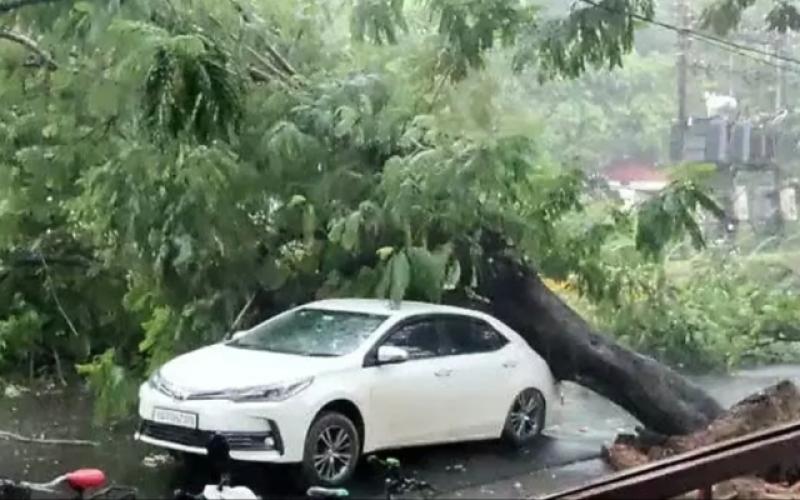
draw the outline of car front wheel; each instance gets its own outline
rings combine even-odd
[[[503,438],[514,446],[522,446],[534,441],[541,433],[545,424],[546,402],[541,392],[534,388],[528,388],[519,393],[513,402],[508,414],[503,432]]]
[[[347,417],[337,412],[325,412],[318,416],[312,424],[307,435],[304,447],[304,457],[302,465],[303,475],[306,483],[316,486],[337,487],[347,482],[353,475],[360,456],[360,440],[358,432],[352,421]]]

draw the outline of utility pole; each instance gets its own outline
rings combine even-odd
[[[734,64],[734,55],[731,51],[728,56],[728,95],[732,96],[735,95],[734,83],[735,79]]]
[[[772,154],[774,188],[772,201],[775,225],[775,231],[782,235],[785,227],[785,223],[781,197],[783,178],[781,169],[777,162],[779,161],[779,145],[777,137],[782,136],[778,131],[773,130],[769,133],[774,134]],[[786,95],[787,88],[786,81],[786,76],[781,57],[785,49],[786,43],[786,32],[779,32],[775,34],[775,61],[776,71],[775,94],[775,112],[777,116],[788,103]],[[780,123],[776,126],[783,127]]]
[[[676,0],[677,25],[682,29],[678,32],[677,49],[677,92],[678,106],[677,117],[680,130],[685,132],[687,121],[687,91],[688,69],[689,38],[686,30],[689,25],[689,13],[688,0]]]
[[[785,71],[783,67],[784,63],[780,58],[783,54],[786,44],[786,32],[781,33],[776,33],[775,44],[775,53],[778,57],[775,58],[776,73],[775,110],[777,113],[784,107],[787,102],[786,94],[787,88]]]

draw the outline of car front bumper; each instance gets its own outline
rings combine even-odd
[[[158,447],[200,455],[206,455],[206,443],[215,434],[224,435],[230,446],[231,459],[252,462],[293,463],[302,461],[303,447],[307,430],[314,410],[307,406],[301,397],[278,403],[237,403],[225,400],[176,400],[145,384],[139,390],[139,416],[141,420],[135,439]],[[188,427],[153,421],[156,409],[177,411],[196,415],[196,427]]]

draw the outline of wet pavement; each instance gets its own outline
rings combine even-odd
[[[609,472],[599,457],[602,445],[612,440],[617,433],[631,430],[637,422],[622,410],[588,390],[569,384],[565,386],[565,404],[562,423],[548,430],[549,434],[526,450],[513,451],[496,442],[475,443],[421,448],[400,451],[390,454],[400,459],[406,471],[417,475],[434,485],[443,497],[478,498],[518,498],[549,493],[588,481]],[[0,476],[18,480],[45,481],[63,472],[80,467],[101,467],[116,483],[135,486],[147,497],[165,497],[178,487],[188,487],[196,492],[207,479],[205,471],[172,462],[158,463],[159,451],[132,440],[132,424],[109,430],[91,426],[91,405],[89,399],[75,389],[58,394],[24,394],[17,398],[0,398],[0,429],[34,437],[90,439],[100,442],[98,447],[54,446],[0,441]],[[696,377],[697,381],[726,406],[760,389],[784,379],[793,379],[800,384],[800,366],[776,366],[740,372],[732,375]],[[235,480],[251,486],[266,497],[297,496],[291,470],[283,467],[243,466],[237,469]],[[350,488],[352,495],[357,498],[380,497],[383,478],[368,466],[363,465]]]

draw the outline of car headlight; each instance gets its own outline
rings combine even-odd
[[[276,402],[283,401],[296,395],[310,386],[314,379],[313,377],[290,382],[236,389],[231,389],[206,393],[198,393],[190,395],[188,399],[225,399],[237,402]]]
[[[154,371],[147,381],[148,385],[152,388],[158,390],[162,390],[164,386],[164,380],[161,374],[160,368],[159,370]]]

